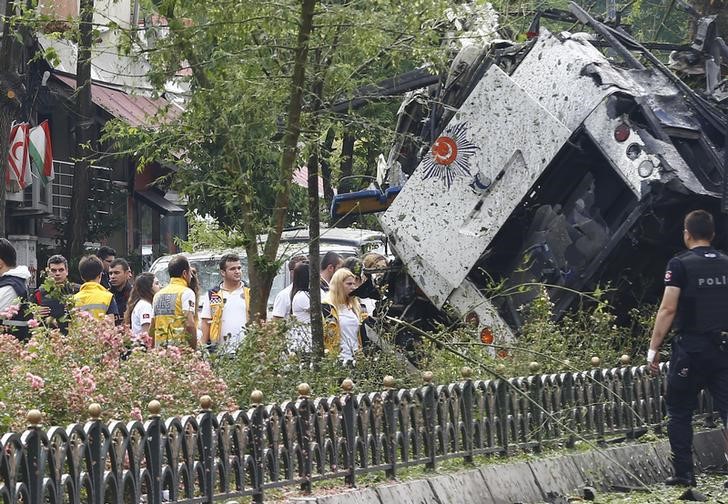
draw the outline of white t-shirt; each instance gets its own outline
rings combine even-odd
[[[153,307],[151,303],[145,300],[140,299],[135,306],[131,314],[131,328],[132,334],[137,335],[143,332],[142,325],[151,323],[153,316]]]
[[[274,300],[272,312],[271,314],[273,317],[284,318],[288,317],[291,313],[291,300],[292,284],[290,284],[277,294]]]
[[[299,350],[306,351],[311,351],[311,331],[310,324],[311,320],[310,309],[310,296],[308,292],[302,291],[296,293],[292,301],[293,318],[295,318],[297,325],[291,329],[289,334],[291,350],[295,351]]]
[[[360,303],[363,304],[369,317],[372,317],[374,313],[376,308],[376,304],[377,300],[370,298],[360,298]]]
[[[359,317],[351,308],[344,306],[339,306],[337,309],[339,317],[339,325],[341,338],[340,341],[340,360],[344,361],[352,360],[355,354],[359,349],[359,342],[358,338],[360,323]]]
[[[195,294],[193,290],[187,287],[183,292],[181,297],[182,309],[183,312],[195,312],[197,303]]]
[[[310,293],[303,291],[298,291],[295,295],[292,301],[292,313],[295,319],[299,322],[310,324],[311,320],[310,311]]]
[[[227,353],[234,353],[244,338],[245,329],[245,325],[247,321],[244,288],[242,285],[233,291],[227,291],[220,287],[219,293],[222,297],[224,302],[221,323],[220,341],[218,341],[218,352]],[[212,316],[209,295],[206,293],[202,298],[202,306],[201,319],[211,320]]]

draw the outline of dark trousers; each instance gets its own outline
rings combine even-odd
[[[725,416],[728,409],[728,353],[721,350],[716,343],[710,342],[700,351],[688,351],[677,341],[673,346],[667,380],[667,395],[666,400],[668,416],[668,434],[672,455],[672,461],[676,476],[689,477],[693,475],[692,441],[693,437],[692,423],[693,413],[698,406],[698,395],[701,390],[707,389],[713,398],[715,408],[720,412],[724,427],[726,420]]]

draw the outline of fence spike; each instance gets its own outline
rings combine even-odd
[[[341,386],[342,390],[346,393],[350,393],[353,391],[354,387],[354,381],[349,378],[347,378],[342,381]]]
[[[210,411],[212,407],[213,403],[212,397],[206,394],[200,397],[199,402],[202,411]]]
[[[386,390],[390,390],[395,388],[396,386],[396,381],[394,377],[390,375],[388,375],[384,377],[383,381],[383,385],[385,389]]]
[[[430,371],[426,371],[422,373],[422,378],[423,380],[426,384],[430,384],[433,380],[434,376],[432,372]]]
[[[300,398],[306,398],[310,396],[311,392],[311,388],[309,384],[305,382],[298,384],[297,391]]]
[[[89,416],[90,420],[98,420],[100,417],[102,412],[102,408],[100,404],[95,402],[90,404],[87,411]]]
[[[153,400],[151,401],[150,401],[147,408],[149,412],[152,417],[159,417],[161,412],[161,403],[157,400]]]
[[[259,405],[263,402],[264,396],[263,392],[259,390],[255,389],[257,390],[253,390],[250,396],[250,401],[252,405]]]
[[[27,412],[26,416],[26,420],[30,428],[31,427],[36,427],[40,425],[42,421],[42,416],[43,416],[41,411],[37,409],[32,409]]]

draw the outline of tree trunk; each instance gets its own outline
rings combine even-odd
[[[15,1],[7,0],[5,6],[5,11],[1,13],[4,17],[0,53],[0,236],[6,236],[6,191],[5,178],[8,167],[9,145],[9,138],[12,122],[17,116],[19,110],[21,90],[19,86],[20,80],[17,72],[19,65],[18,57],[20,53],[17,49],[17,43],[11,31],[11,20],[15,12]]]
[[[0,163],[0,236],[4,237],[7,235],[5,223],[6,219],[6,189],[5,178],[8,167],[9,145],[9,136],[14,115],[7,103],[3,103],[0,107],[0,160],[3,160]]]
[[[262,263],[273,264],[276,260],[280,239],[288,209],[292,176],[298,153],[298,142],[300,135],[307,62],[310,36],[313,28],[313,18],[317,0],[303,0],[302,6],[292,79],[291,92],[288,109],[287,123],[283,141],[283,152],[281,156],[279,165],[278,188],[274,207],[270,222],[270,229],[264,246]],[[268,272],[251,276],[251,307],[266,307],[263,311],[251,313],[259,313],[262,319],[267,315],[267,295],[263,298],[262,294],[269,292],[275,272]],[[265,284],[256,285],[259,280]],[[255,258],[259,257],[256,250]],[[257,264],[252,269],[257,270]]]
[[[321,174],[323,185],[323,189],[326,207],[330,208],[334,195],[332,180],[332,172],[330,162],[330,154],[335,138],[335,131],[333,127],[330,127],[327,134],[324,146],[322,150],[320,162]]]
[[[323,322],[321,305],[320,258],[320,226],[318,180],[319,164],[318,145],[315,143],[308,160],[308,191],[309,213],[309,262],[310,266],[309,287],[312,346],[313,356],[317,360],[324,356],[323,334]]]
[[[250,260],[251,257],[258,258],[257,242],[252,239],[252,243],[246,246],[246,253],[248,257],[248,270],[249,286],[251,290],[249,313],[253,322],[265,321],[267,314],[267,301],[270,293],[273,280],[277,273],[276,269],[267,270],[258,260]]]
[[[80,0],[80,34],[78,47],[75,110],[76,119],[75,136],[76,144],[71,205],[67,230],[67,258],[74,261],[83,254],[83,246],[86,239],[88,228],[88,216],[87,211],[90,192],[90,160],[92,152],[91,144],[93,140],[94,114],[92,99],[91,80],[91,64],[92,28],[94,0]]]
[[[353,172],[353,152],[356,138],[353,134],[346,132],[343,137],[342,146],[340,170],[340,178],[351,176]],[[346,181],[344,182],[339,182],[338,187],[338,193],[343,193],[350,192],[351,181]]]

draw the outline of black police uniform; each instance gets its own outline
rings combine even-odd
[[[692,438],[692,418],[694,409],[698,406],[698,392],[704,388],[709,390],[719,411],[726,412],[728,405],[728,349],[721,341],[721,331],[728,330],[728,256],[711,247],[696,247],[677,256],[669,261],[665,275],[665,285],[681,288],[676,315],[673,325],[678,334],[673,342],[667,382],[668,433],[676,477],[693,481]]]

